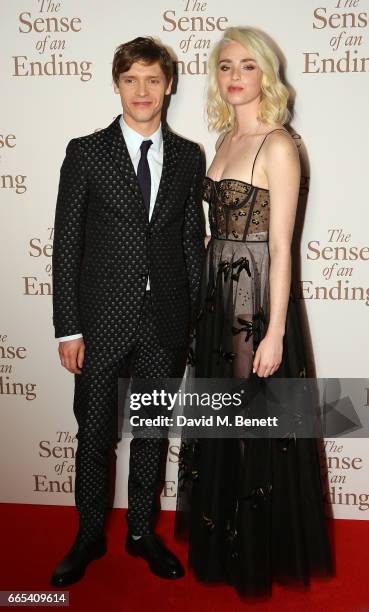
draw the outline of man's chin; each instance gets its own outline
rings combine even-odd
[[[156,117],[158,113],[146,112],[147,113],[143,112],[141,113],[137,113],[133,114],[132,112],[131,116],[134,121],[138,123],[147,123],[152,121]]]

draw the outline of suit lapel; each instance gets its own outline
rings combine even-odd
[[[133,194],[138,209],[147,223],[148,221],[148,214],[137,179],[135,171],[125,142],[119,122],[120,116],[118,116],[107,130],[106,140],[109,153],[118,169],[121,173],[124,181]]]
[[[134,196],[137,207],[146,223],[148,222],[148,213],[141,192],[133,165],[125,142],[119,122],[120,117],[119,115],[107,129],[106,134],[106,141],[108,150],[116,166],[121,173],[123,180]],[[157,196],[153,212],[151,217],[150,224],[154,222],[168,195],[168,192],[174,180],[177,168],[177,151],[173,134],[165,123],[162,127],[163,137],[163,167]]]
[[[168,193],[173,183],[177,168],[177,150],[172,132],[171,132],[166,124],[162,124],[163,142],[163,165],[160,183],[154,209],[151,217],[150,224],[152,224],[156,219],[161,208],[164,204],[168,196]]]

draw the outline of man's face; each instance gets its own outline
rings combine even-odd
[[[124,116],[130,118],[134,123],[139,124],[149,123],[161,114],[165,95],[169,95],[171,91],[172,80],[168,84],[159,62],[148,65],[141,62],[135,62],[128,71],[120,74],[119,80],[118,84],[114,84],[115,93],[120,94]]]

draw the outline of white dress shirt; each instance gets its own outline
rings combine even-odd
[[[152,140],[152,144],[149,149],[147,156],[151,177],[151,192],[150,197],[149,220],[150,220],[154,209],[162,173],[163,159],[163,141],[161,123],[157,130],[150,136],[143,136],[127,125],[122,115],[119,122],[136,175],[141,154],[140,147],[143,140]],[[60,342],[81,338],[83,334],[79,333],[73,335],[56,338]],[[148,277],[146,290],[150,289],[150,283]]]

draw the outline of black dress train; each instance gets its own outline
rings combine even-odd
[[[200,580],[211,582],[226,581],[234,585],[240,595],[270,595],[273,581],[308,585],[310,576],[328,576],[333,574],[333,563],[325,516],[318,444],[315,438],[292,438],[285,439],[267,438],[182,440],[179,461],[176,532],[180,537],[189,529],[189,563]],[[197,323],[194,352],[195,376],[201,378],[249,378],[252,374],[253,354],[266,332],[269,313],[269,259],[268,236],[270,203],[268,190],[243,181],[227,179],[215,181],[206,176],[204,183],[204,198],[209,204],[211,239],[208,246],[200,293],[200,312]],[[306,377],[306,359],[295,301],[290,293],[283,344],[282,363],[273,377]]]

